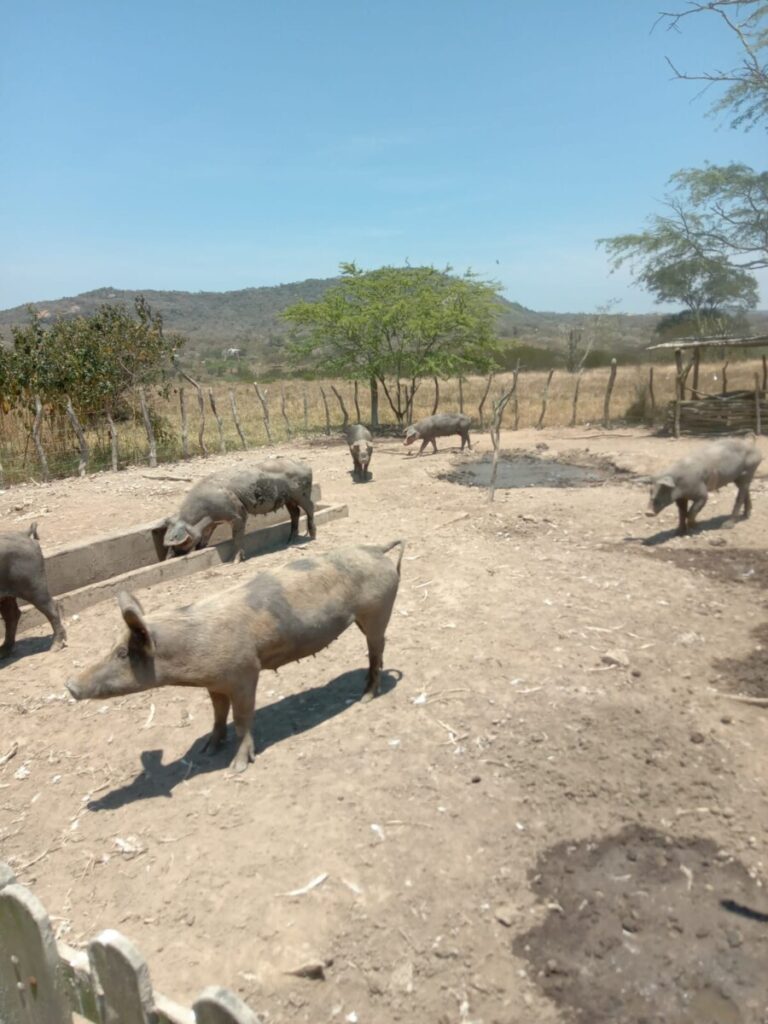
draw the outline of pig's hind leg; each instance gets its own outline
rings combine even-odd
[[[227,720],[230,708],[230,698],[223,694],[209,691],[214,713],[214,721],[213,728],[200,751],[215,753],[225,741],[227,728]]]
[[[239,742],[238,749],[230,767],[234,772],[242,773],[255,758],[255,747],[252,732],[252,728],[255,705],[255,697],[258,672],[252,682],[243,684],[232,696],[231,700],[234,724],[237,737]]]
[[[14,646],[17,627],[20,617],[20,613],[16,599],[11,596],[0,598],[0,613],[4,621],[5,629],[5,637],[3,645],[0,648],[0,657],[4,657],[10,654]]]
[[[734,527],[739,513],[743,506],[743,515],[745,519],[749,518],[751,512],[752,504],[750,492],[750,487],[752,480],[751,476],[746,479],[742,478],[735,481],[737,488],[737,494],[731,515],[724,525],[725,527]]]
[[[365,635],[367,641],[369,660],[369,667],[366,679],[366,684],[360,703],[368,702],[378,695],[385,643],[385,634],[393,606],[395,593],[390,601],[386,602],[383,607],[378,607],[357,615],[356,624]]]

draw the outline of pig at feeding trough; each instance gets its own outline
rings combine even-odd
[[[56,605],[50,594],[36,524],[32,523],[26,532],[0,533],[0,610],[5,626],[5,639],[0,651],[0,658],[10,654],[14,646],[20,612],[17,599],[21,599],[38,609],[49,621],[53,629],[53,650],[58,650],[66,645],[66,633]]]
[[[750,485],[762,457],[753,437],[745,439],[729,438],[708,444],[679,460],[666,472],[651,479],[650,502],[646,515],[654,516],[673,502],[677,503],[679,517],[678,534],[683,535],[696,526],[696,518],[708,500],[708,493],[732,482],[737,486],[736,500],[731,515],[724,526],[730,527],[735,524],[739,511],[743,508],[744,518],[748,518],[751,511]]]
[[[373,454],[372,436],[369,430],[362,424],[355,424],[347,427],[346,436],[353,462],[353,478],[365,481],[370,475],[368,468]]]
[[[471,451],[472,447],[469,434],[470,419],[467,415],[443,413],[429,416],[406,428],[404,443],[407,446],[420,439],[422,443],[417,455],[421,455],[428,443],[432,444],[434,453],[438,453],[435,438],[458,434],[461,438],[461,452],[466,445]]]
[[[221,523],[230,523],[232,531],[235,563],[243,560],[245,531],[248,514],[267,514],[285,506],[290,514],[291,523],[289,542],[297,535],[300,509],[306,513],[309,537],[315,540],[316,532],[312,496],[312,470],[306,463],[286,458],[278,458],[215,473],[199,481],[187,494],[177,515],[167,519],[163,541],[168,557],[206,546],[216,526]]]
[[[228,714],[231,706],[238,745],[232,768],[242,772],[254,758],[255,750],[251,729],[259,672],[300,660],[325,648],[354,622],[366,636],[370,663],[362,702],[377,695],[387,627],[397,593],[404,542],[400,539],[381,546],[363,545],[340,549],[327,555],[299,559],[276,572],[262,571],[234,589],[167,612],[146,617],[138,601],[125,591],[117,599],[128,630],[106,658],[66,685],[74,699],[114,697],[170,685],[205,687],[209,690],[214,712],[213,729],[203,749],[216,750],[225,739]],[[394,548],[400,549],[395,563],[385,555]]]

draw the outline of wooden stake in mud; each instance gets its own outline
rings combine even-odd
[[[211,409],[217,425],[220,442],[220,449],[222,453],[226,453],[226,444],[224,436],[222,420],[218,413],[212,388],[208,388],[208,393]]]
[[[142,414],[149,444],[149,451],[148,460],[150,468],[155,468],[157,465],[157,451],[155,435],[149,411],[144,388],[139,388],[139,396]]]
[[[493,416],[491,425],[490,434],[494,451],[489,485],[488,499],[491,503],[494,499],[499,451],[499,440],[502,418],[506,406],[516,391],[518,374],[515,370],[512,384],[500,397],[498,402],[493,404]]]
[[[437,376],[433,376],[434,390],[434,399],[432,408],[431,415],[435,415],[438,409],[440,396],[439,385],[439,381]],[[482,422],[481,425],[482,428]]]
[[[760,406],[761,393],[759,376],[756,372],[754,375],[755,393],[755,432],[758,437],[761,433],[761,404]]]
[[[554,373],[554,368],[549,370],[543,393],[542,402],[542,407],[539,419],[537,424],[536,429],[542,429],[543,427],[547,406],[549,389],[552,377]]]
[[[181,424],[181,433],[182,459],[188,459],[190,455],[189,448],[188,425],[186,402],[186,395],[184,387],[180,385],[179,392]]]
[[[349,422],[349,416],[345,404],[341,395],[335,386],[331,384],[331,388],[338,402],[343,416],[342,429],[346,428]]]
[[[583,369],[579,369],[577,373],[572,403],[572,414],[570,422],[570,426],[573,427],[576,425],[577,409],[581,380],[582,379]]]
[[[649,369],[649,376],[648,391],[651,409],[651,423],[655,422],[656,409],[654,389],[654,369],[652,365]]]
[[[270,427],[269,411],[266,396],[261,390],[257,382],[255,380],[253,384],[262,407],[263,420],[269,445],[273,443]]]
[[[292,428],[286,410],[286,397],[284,384],[282,382],[280,387],[281,401],[281,414],[285,424],[287,437],[290,439],[293,435]]]
[[[675,349],[676,375],[675,402],[673,426],[673,434],[675,438],[680,438],[680,428],[681,406],[683,395],[683,364],[682,349]]]
[[[330,424],[330,417],[327,397],[322,386],[320,386],[320,391],[325,413],[325,423],[326,421],[325,431],[326,435],[330,435],[331,431]]]
[[[614,357],[611,361],[610,372],[604,401],[603,418],[603,428],[610,428],[610,401],[615,382],[617,371],[617,361]]]
[[[247,449],[247,443],[240,423],[234,390],[233,388],[229,388],[229,395],[233,418],[237,432],[239,436],[243,449]]]
[[[41,468],[43,481],[48,481],[50,477],[49,467],[47,459],[42,443],[40,430],[43,414],[43,408],[40,398],[36,394],[35,399],[35,415],[32,427],[32,435]]]
[[[359,403],[358,385],[358,381],[356,379],[353,383],[353,392],[354,402],[356,413],[356,422],[361,423],[362,421],[360,408]]]
[[[494,378],[494,374],[490,373],[481,399],[478,408],[479,425],[481,430],[484,429],[484,407]],[[437,378],[434,379],[437,383]]]
[[[67,396],[66,405],[66,412],[77,438],[80,452],[80,456],[78,468],[78,476],[83,477],[86,475],[89,458],[89,450],[83,429],[77,417],[69,396]]]

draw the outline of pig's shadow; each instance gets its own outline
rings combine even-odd
[[[0,668],[6,666],[26,657],[50,651],[53,643],[53,634],[46,636],[24,638],[17,640],[11,653],[0,658]]]
[[[678,536],[677,526],[670,529],[660,531],[646,538],[626,537],[625,541],[632,543],[640,543],[644,546],[656,546],[667,542]],[[729,515],[722,514],[697,522],[696,527],[687,535],[695,538],[698,534],[723,529],[725,523],[730,519]],[[726,535],[730,531],[726,530]]]
[[[257,762],[247,770],[258,769],[258,753],[283,740],[311,729],[343,712],[359,701],[364,688],[366,671],[361,669],[344,673],[326,684],[290,695],[264,707],[258,707],[253,721],[257,752]],[[162,750],[146,750],[140,755],[143,769],[133,781],[89,802],[86,807],[92,811],[113,810],[138,800],[172,796],[173,789],[182,782],[195,776],[225,769],[235,755],[236,741],[233,725],[229,724],[225,745],[213,755],[204,754],[201,749],[208,734],[196,740],[186,753],[176,761],[162,765]],[[381,697],[393,690],[403,675],[399,670],[382,671],[379,692]]]

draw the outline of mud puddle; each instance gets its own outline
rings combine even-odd
[[[603,1024],[764,1024],[768,1019],[768,892],[751,879],[744,866],[705,838],[674,838],[655,830],[634,825],[601,840],[557,844],[542,855],[532,876],[533,888],[550,911],[542,924],[513,940],[514,952],[531,963],[531,974],[546,995],[578,1021]]]
[[[573,487],[598,485],[613,477],[616,472],[615,468],[601,465],[585,466],[525,454],[521,455],[506,453],[499,457],[496,478],[496,489],[511,489],[535,487]],[[485,456],[480,459],[462,464],[444,473],[439,474],[439,478],[466,486],[489,487],[492,468],[492,456]]]

